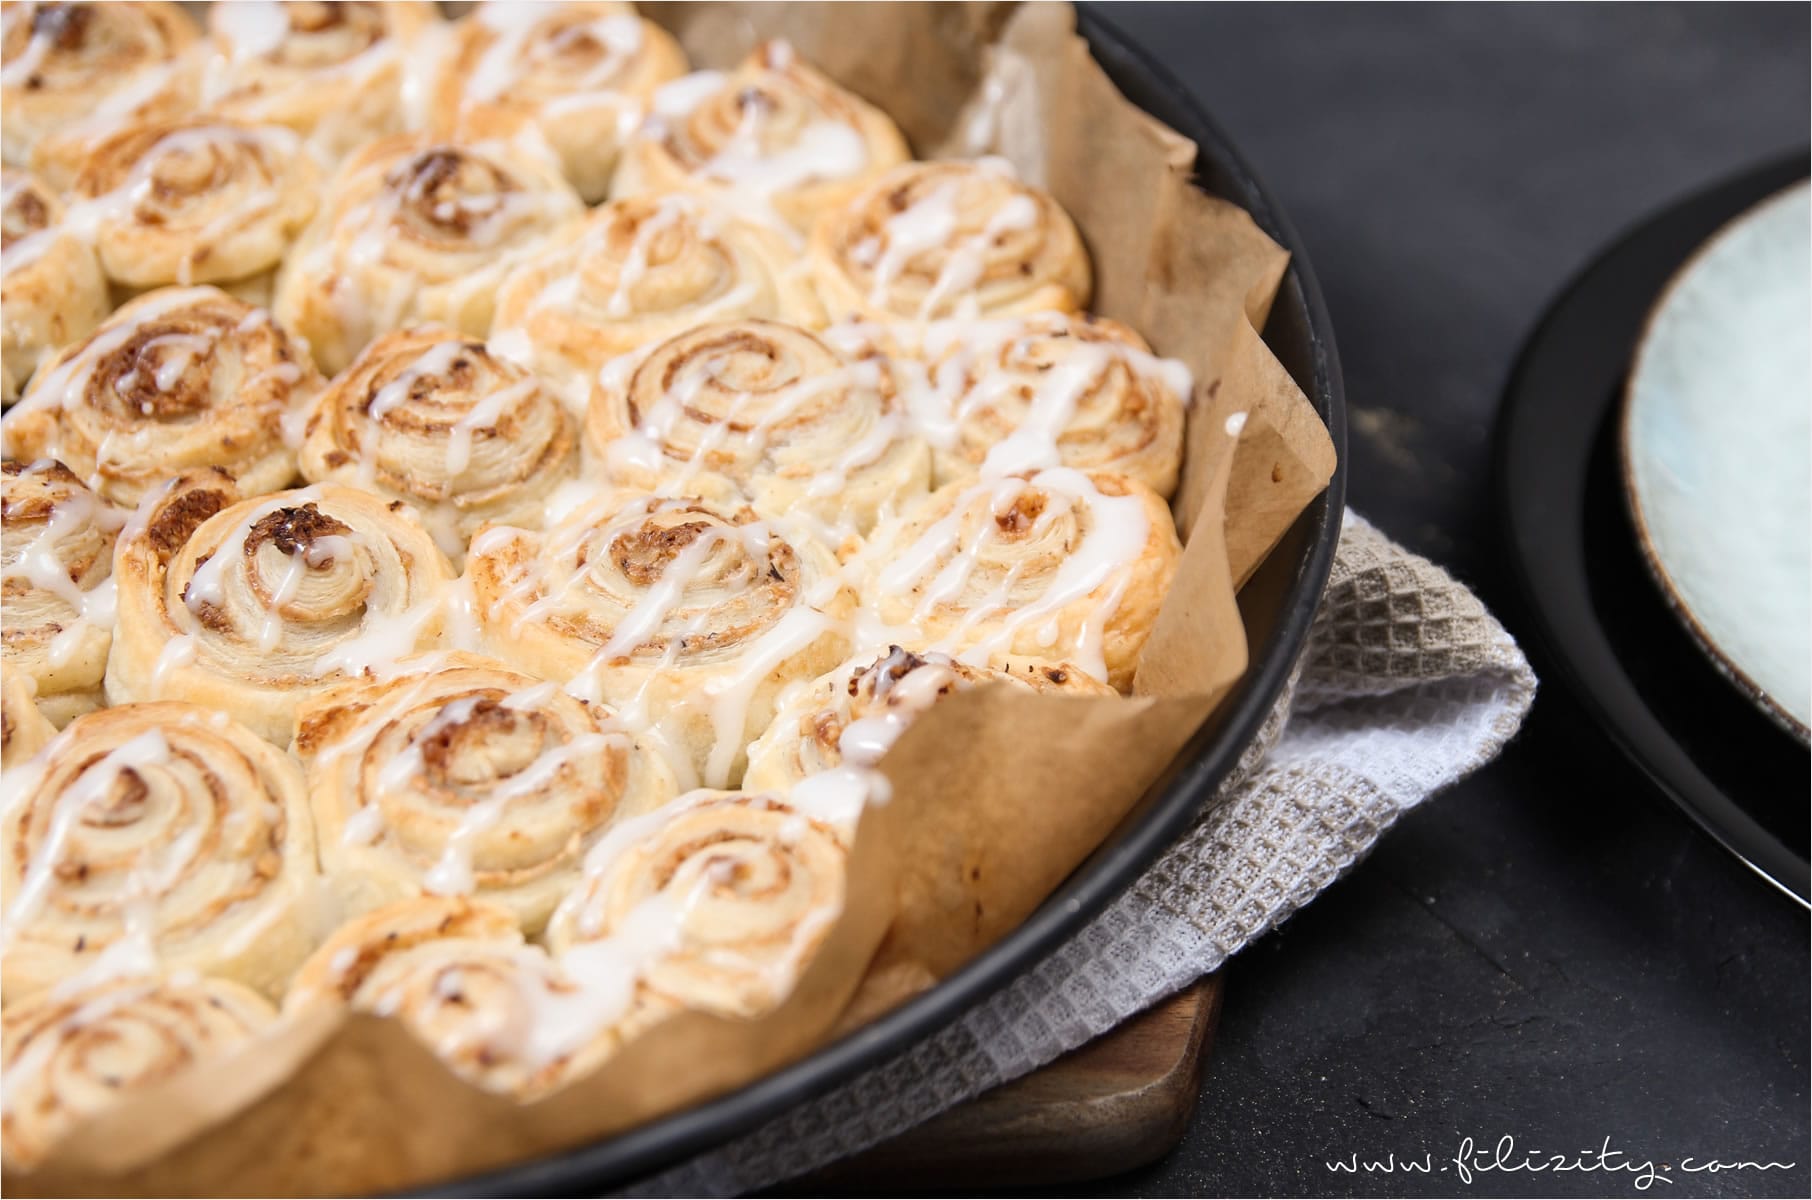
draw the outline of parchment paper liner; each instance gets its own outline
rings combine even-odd
[[[1125,100],[1091,58],[1067,4],[643,4],[643,12],[677,32],[697,66],[728,66],[761,37],[788,36],[806,58],[895,116],[921,157],[997,152],[1055,193],[1085,233],[1097,272],[1095,311],[1132,324],[1162,353],[1188,361],[1197,376],[1183,479],[1174,507],[1188,544],[1141,663],[1134,700],[1080,700],[993,687],[948,698],[915,724],[884,761],[895,799],[864,817],[852,856],[845,910],[788,1001],[760,1020],[682,1014],[633,1041],[594,1074],[534,1104],[521,1105],[465,1084],[397,1023],[364,1015],[311,1018],[136,1095],[75,1131],[36,1172],[7,1171],[11,1194],[211,1195],[366,1194],[459,1177],[595,1139],[752,1081],[949,973],[1016,925],[1100,843],[1245,670],[1247,647],[1234,594],[1332,474],[1335,452],[1315,411],[1258,337],[1288,259],[1243,210],[1191,187],[1194,145]],[[1236,446],[1227,418],[1246,414]]]

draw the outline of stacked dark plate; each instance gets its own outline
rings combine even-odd
[[[1641,224],[1583,270],[1552,306],[1525,346],[1508,388],[1498,429],[1498,486],[1505,536],[1536,634],[1531,650],[1544,679],[1567,686],[1622,750],[1701,827],[1782,891],[1809,903],[1807,750],[1803,698],[1768,694],[1707,624],[1668,567],[1668,551],[1644,517],[1639,459],[1653,449],[1627,418],[1634,367],[1653,358],[1661,313],[1680,296],[1683,284],[1746,218],[1807,179],[1808,156],[1801,154],[1748,172],[1680,201]],[[1722,436],[1716,430],[1667,430],[1693,463],[1713,457],[1713,447],[1689,438]],[[1787,663],[1805,632],[1782,628],[1761,654]],[[1783,562],[1806,551],[1803,534],[1749,554]],[[1781,399],[1800,421],[1812,401],[1803,382]],[[1793,470],[1806,470],[1807,446],[1783,445],[1779,457]],[[1804,276],[1804,252],[1778,265]],[[1695,567],[1703,575],[1719,569],[1713,561]],[[1803,443],[1804,430],[1784,435]]]

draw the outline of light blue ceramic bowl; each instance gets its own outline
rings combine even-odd
[[[1647,560],[1675,610],[1725,674],[1782,725],[1804,742],[1812,721],[1812,191],[1804,183],[1763,202],[1721,230],[1674,276],[1652,313],[1633,365],[1622,432],[1626,491]]]

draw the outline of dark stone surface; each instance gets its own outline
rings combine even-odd
[[[1558,687],[1547,688],[1525,733],[1499,763],[1406,820],[1364,865],[1231,967],[1225,1012],[1197,1116],[1181,1147],[1159,1165],[1097,1185],[1106,1194],[1808,1195],[1808,917],[1699,834],[1625,763]],[[1805,6],[1115,6],[1106,15],[1164,58],[1247,153],[1301,230],[1332,309],[1352,408],[1351,503],[1398,539],[1446,564],[1517,627],[1491,509],[1490,434],[1500,393],[1520,343],[1560,287],[1614,236],[1678,196],[1808,142],[1808,16]],[[1443,1166],[1467,1135],[1486,1148],[1507,1134],[1524,1150],[1571,1155],[1603,1146],[1672,1167],[1671,1180],[1638,1190],[1632,1173],[1477,1174],[1469,1187]],[[1433,1157],[1433,1174],[1335,1174],[1323,1164],[1338,1157],[1384,1158]],[[1792,1161],[1792,1171],[1683,1174],[1686,1157]],[[1804,775],[1779,781],[1786,794],[1807,794]]]

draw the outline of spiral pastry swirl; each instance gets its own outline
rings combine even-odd
[[[1167,498],[1174,491],[1182,458],[1186,403],[1192,388],[1192,375],[1182,362],[1157,358],[1136,332],[1112,319],[1055,313],[992,320],[936,322],[919,330],[902,368],[902,385],[916,429],[933,445],[937,483],[1060,466],[1109,471],[1134,477]]]
[[[30,679],[46,716],[59,725],[101,704],[101,681],[111,645],[115,600],[111,577],[113,549],[125,515],[99,499],[59,462],[44,460],[29,464],[7,460],[0,475],[0,596],[5,608],[0,644],[7,667]]]
[[[35,696],[35,686],[30,677],[13,668],[5,660],[0,660],[0,770],[10,771],[32,757],[56,736],[56,728],[39,708]]]
[[[298,710],[295,748],[306,768],[324,866],[355,912],[421,892],[473,896],[508,908],[530,933],[537,931],[577,874],[585,851],[612,820],[654,808],[678,794],[670,769],[603,709],[581,702],[552,685],[477,656],[454,654],[405,663],[385,679],[351,681],[304,703]]]
[[[774,322],[749,320],[705,326],[677,335],[630,362],[619,362],[602,372],[588,409],[587,443],[619,482],[651,490],[681,491],[705,478],[722,480],[766,515],[793,513],[816,517],[837,541],[846,532],[866,533],[881,515],[925,494],[930,482],[929,448],[913,433],[889,375],[874,362],[848,361],[808,331]]]
[[[938,652],[913,653],[895,644],[884,656],[851,660],[784,700],[772,725],[750,748],[745,789],[784,792],[806,777],[849,766],[873,767],[903,732],[919,716],[948,694],[992,683],[1021,687],[1048,694],[1088,697],[1116,696],[1114,689],[1067,664],[1031,659],[1002,659],[999,669],[969,665]]]
[[[7,1008],[0,1022],[0,1050],[8,1092],[0,1118],[0,1144],[7,1166],[26,1170],[39,1163],[65,1134],[135,1090],[150,1086],[246,1043],[272,1025],[277,1016],[269,1001],[250,989],[225,979],[189,977],[119,978],[66,994],[61,991],[35,996]]]
[[[454,572],[408,505],[329,483],[245,500],[224,475],[198,472],[180,476],[141,509],[117,549],[115,567],[119,613],[105,684],[110,701],[179,698],[226,709],[277,746],[290,745],[295,710],[302,700],[340,681],[439,645]]]
[[[192,52],[200,33],[179,4],[159,2],[119,3],[7,3],[0,7],[0,104],[7,113],[2,135],[6,165],[32,168],[58,188],[67,186],[92,138],[127,122],[178,118],[193,110],[199,98],[198,62]]]
[[[783,1000],[842,908],[851,831],[774,796],[737,792],[698,791],[638,822],[622,827],[595,850],[582,883],[563,901],[548,927],[548,944],[557,956],[582,955],[585,947],[614,940],[628,942],[642,984],[655,995],[684,1008],[740,1017],[759,1016]]]
[[[0,347],[1,398],[10,406],[39,364],[60,348],[90,332],[110,310],[107,283],[92,247],[61,225],[67,210],[42,180],[8,167],[0,172],[0,271],[0,311],[4,311],[4,340]]]
[[[282,439],[282,418],[323,386],[305,352],[264,312],[211,287],[158,289],[126,304],[85,339],[67,348],[36,373],[19,404],[7,413],[3,426],[6,455],[19,461],[56,457],[105,499],[134,506],[166,479],[186,469],[217,467],[229,472],[250,495],[286,486],[295,475],[295,455]]]
[[[442,551],[457,565],[472,534],[487,520],[538,526],[548,495],[578,472],[578,424],[551,392],[525,369],[488,351],[484,343],[439,327],[416,327],[379,337],[316,398],[305,420],[299,467],[305,480],[343,483],[411,503],[421,512]]]
[[[823,324],[821,306],[784,239],[770,230],[717,211],[684,194],[628,198],[600,207],[559,244],[514,270],[499,294],[495,319],[498,343],[523,342],[525,356],[584,400],[599,368],[610,359],[708,323],[751,318],[775,319],[810,328]]]
[[[1075,224],[1048,193],[1015,180],[1003,161],[978,162],[939,161],[905,164],[876,179],[844,206],[826,214],[813,229],[809,249],[816,286],[832,319],[854,316],[872,320],[920,320],[1081,310],[1090,298],[1093,272]]]
[[[605,198],[622,143],[640,122],[657,88],[687,72],[686,56],[676,41],[660,27],[636,17],[632,4],[579,2],[551,5],[525,5],[492,1],[480,4],[455,27],[452,46],[439,72],[434,108],[437,115],[489,109],[510,111],[532,120],[560,155],[567,177],[588,204]]]
[[[477,1086],[528,1102],[597,1067],[621,1043],[622,1036],[658,1016],[662,1006],[635,997],[630,980],[588,989],[539,946],[526,944],[508,909],[464,898],[428,896],[399,901],[349,921],[326,940],[298,972],[284,1003],[285,1013],[301,1013],[329,1004],[396,1018],[458,1074]]]
[[[558,160],[533,130],[498,121],[495,137],[453,141],[422,134],[397,135],[367,144],[345,162],[329,188],[323,208],[286,261],[277,280],[273,308],[285,326],[306,337],[322,370],[337,374],[372,339],[410,323],[439,322],[480,338],[490,330],[495,292],[512,265],[548,245],[565,223],[581,213],[582,203],[561,176]]]
[[[403,130],[412,116],[404,102],[410,59],[423,53],[420,42],[440,22],[432,4],[403,1],[383,3],[231,3],[210,5],[208,20],[212,52],[207,81],[210,111],[243,121],[278,124],[295,131],[328,160],[338,159],[362,143]]]
[[[277,126],[254,126],[210,117],[130,126],[98,140],[86,156],[71,189],[79,204],[90,211],[102,266],[111,280],[130,288],[245,280],[271,272],[314,213],[320,174],[294,133]]]
[[[820,214],[840,207],[876,175],[911,158],[904,137],[888,115],[838,85],[797,57],[785,41],[770,41],[757,48],[737,69],[723,77],[700,76],[697,83],[718,85],[703,94],[690,80],[654,97],[654,115],[629,143],[612,190],[613,197],[682,191],[745,208],[752,197],[763,201],[765,219],[804,234]]]
[[[313,945],[318,922],[313,893],[318,867],[300,767],[222,712],[178,702],[120,705],[78,717],[38,756],[7,776],[3,861],[5,953],[0,973],[9,1002],[93,967],[100,974],[186,968],[229,977],[274,995]]]
[[[1066,662],[1123,692],[1130,690],[1139,655],[1176,569],[1181,549],[1167,505],[1150,487],[1122,475],[1054,468],[993,480],[945,485],[908,513],[877,530],[869,546],[872,569],[864,593],[885,624],[920,631],[925,647],[954,654],[966,662],[989,666],[1010,655]]]
[[[745,747],[769,723],[778,691],[788,682],[814,677],[841,660],[848,646],[840,624],[853,612],[854,596],[838,577],[833,554],[808,534],[761,519],[746,506],[689,498],[665,499],[615,491],[586,504],[541,535],[502,526],[482,531],[474,540],[466,568],[485,641],[495,655],[547,679],[570,680],[575,693],[657,720],[650,736],[663,741],[681,775],[725,782],[739,777]]]

